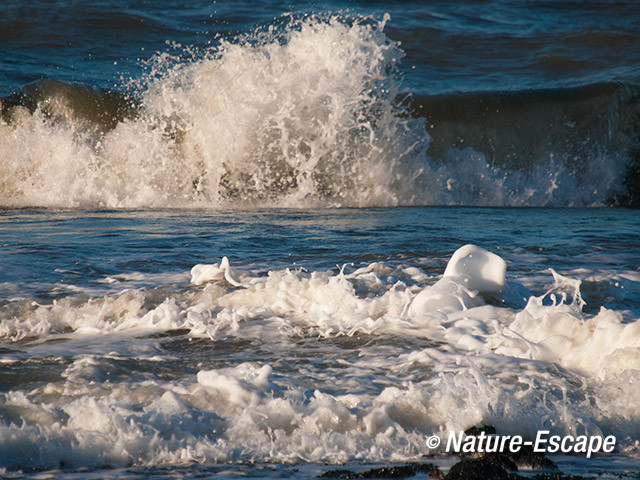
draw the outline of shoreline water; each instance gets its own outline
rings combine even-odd
[[[5,472],[0,474],[0,478],[11,480],[19,478],[54,478],[62,480],[71,480],[76,478],[118,480],[174,479],[179,478],[216,478],[222,480],[240,478],[255,479],[302,478],[306,479],[327,478],[343,478],[347,475],[353,475],[353,478],[427,478],[427,473],[404,476],[405,472],[418,471],[430,465],[436,466],[445,477],[453,465],[459,464],[462,459],[455,457],[420,459],[413,463],[378,463],[325,465],[304,464],[292,466],[277,464],[230,464],[208,465],[204,464],[106,469],[53,470],[33,472]],[[632,480],[638,478],[638,463],[623,457],[608,456],[594,459],[589,463],[579,458],[551,456],[551,460],[558,465],[558,470],[528,470],[508,473],[520,476],[514,478],[538,478],[571,480],[596,478],[606,480]]]
[[[636,210],[610,206],[640,206],[640,35],[635,2],[515,2],[508,0],[412,3],[339,1],[286,5],[272,1],[230,3],[108,0],[95,5],[36,0],[27,4],[6,1],[0,7],[0,469],[1,478],[313,478],[340,469],[338,476],[401,475],[417,471],[406,462],[430,462],[479,475],[488,462],[463,463],[430,447],[447,433],[488,425],[504,436],[616,437],[619,450],[607,457],[551,457],[564,475],[613,479],[638,477],[640,431],[640,224]],[[504,479],[513,460],[500,457],[495,474]],[[539,472],[520,467],[518,475],[535,479]],[[549,471],[545,479],[567,477]]]
[[[200,463],[223,458],[215,471],[278,454],[282,459],[259,473],[246,471],[247,476],[289,476],[318,464],[303,442],[316,442],[323,462],[358,471],[386,465],[381,456],[401,455],[394,465],[417,459],[427,437],[439,428],[465,428],[482,421],[493,423],[502,434],[523,435],[552,426],[552,431],[616,435],[633,466],[635,403],[623,395],[634,395],[634,343],[632,330],[619,345],[599,346],[589,355],[584,342],[599,329],[632,328],[639,316],[640,275],[637,270],[638,224],[634,211],[621,209],[503,209],[413,208],[234,211],[19,211],[2,214],[2,289],[12,295],[1,303],[3,400],[0,404],[5,452],[30,444],[31,453],[13,455],[5,475],[26,468],[35,458],[45,471],[52,460],[71,468],[54,476],[76,475],[81,471],[127,476],[132,472],[95,467],[155,464],[138,470],[139,476],[208,474]],[[434,291],[454,250],[473,241],[506,259],[508,295],[501,301],[472,299],[462,292],[456,302],[432,309],[417,301],[420,292]],[[106,448],[107,456],[93,452],[102,435],[113,435],[127,447]],[[180,469],[171,455],[194,455],[195,464]],[[252,441],[239,439],[246,421],[257,428]],[[80,435],[74,447],[57,447],[66,435]],[[294,458],[307,458],[309,465],[283,466]],[[518,346],[509,328],[528,340]],[[215,263],[228,254],[231,267]],[[284,431],[262,437],[264,428]],[[456,314],[458,300],[468,309]],[[150,445],[135,453],[140,440]],[[279,437],[280,447],[267,447]],[[597,361],[599,350],[608,359]],[[351,451],[351,442],[364,442]],[[285,411],[290,420],[278,420]]]

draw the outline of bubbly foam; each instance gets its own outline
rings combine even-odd
[[[208,50],[190,54],[191,60],[184,60],[183,52],[157,54],[150,62],[147,77],[133,81],[136,101],[112,101],[110,96],[53,81],[37,89],[30,110],[23,106],[7,107],[0,121],[0,194],[3,206],[90,207],[137,208],[141,207],[302,206],[375,206],[445,204],[504,205],[600,205],[623,188],[624,162],[603,156],[583,160],[589,167],[554,159],[553,152],[528,167],[517,169],[499,168],[473,149],[452,149],[440,158],[428,158],[429,139],[424,118],[411,117],[401,100],[406,96],[398,66],[404,54],[399,45],[384,34],[387,15],[381,21],[325,15],[299,18],[285,17],[275,24],[234,39],[222,40]]]
[[[410,460],[429,453],[424,438],[486,422],[496,426],[500,432],[534,436],[541,427],[558,434],[615,434],[622,449],[633,450],[640,422],[636,399],[640,383],[640,320],[605,308],[593,315],[584,314],[579,281],[553,272],[553,283],[546,293],[530,296],[525,306],[514,307],[505,302],[519,286],[505,281],[504,259],[470,244],[454,253],[443,277],[431,277],[415,267],[391,267],[379,261],[359,270],[345,266],[339,271],[274,270],[265,275],[231,266],[227,258],[215,265],[193,267],[191,288],[158,298],[155,291],[138,290],[92,299],[66,299],[42,306],[20,301],[0,322],[0,334],[8,348],[2,358],[28,370],[30,362],[46,358],[61,371],[54,379],[42,381],[27,390],[4,391],[0,405],[0,464],[12,469],[177,464],[196,462],[325,462]],[[172,348],[189,349],[193,368],[184,369],[170,353]],[[246,351],[239,347],[247,340],[252,346]],[[133,361],[146,367],[132,371]]]

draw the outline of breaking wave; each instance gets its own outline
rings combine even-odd
[[[570,90],[505,94],[475,94],[414,98],[404,88],[399,65],[404,54],[400,46],[383,32],[388,16],[379,21],[330,15],[284,16],[272,24],[232,39],[220,39],[204,52],[180,48],[157,54],[147,62],[148,71],[126,94],[47,78],[2,101],[0,128],[0,197],[5,208],[30,206],[88,208],[202,207],[206,208],[266,206],[289,207],[426,205],[571,206],[638,203],[636,139],[638,120],[638,88],[631,85],[598,85]]]

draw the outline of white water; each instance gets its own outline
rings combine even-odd
[[[484,156],[470,149],[452,150],[442,159],[432,159],[425,154],[430,141],[423,119],[409,118],[396,100],[405,94],[397,67],[403,56],[401,46],[387,37],[383,30],[388,17],[378,23],[368,19],[349,20],[325,16],[300,19],[284,18],[281,26],[272,26],[232,41],[224,40],[189,61],[181,59],[184,52],[158,54],[150,60],[148,77],[134,81],[140,101],[137,118],[121,120],[114,129],[104,132],[72,108],[67,96],[51,94],[33,114],[22,107],[15,108],[6,120],[0,120],[0,194],[2,206],[90,207],[143,208],[153,207],[290,206],[369,206],[459,204],[490,205],[601,205],[612,194],[622,189],[623,162],[605,157],[573,160],[573,170],[553,157],[553,151],[526,170],[504,170],[488,165]]]
[[[3,307],[0,332],[5,348],[1,362],[26,370],[40,362],[59,363],[62,374],[26,390],[16,386],[0,396],[0,464],[11,469],[176,464],[195,462],[325,462],[414,460],[429,452],[424,441],[431,433],[442,435],[478,424],[494,424],[500,433],[532,436],[542,427],[556,434],[614,434],[622,452],[635,453],[640,432],[640,380],[640,318],[603,308],[593,316],[583,313],[579,281],[549,271],[550,290],[542,295],[522,295],[526,288],[506,276],[503,258],[468,245],[454,254],[443,277],[430,277],[413,265],[394,268],[380,262],[355,270],[345,266],[340,272],[276,269],[265,274],[232,267],[226,258],[216,265],[197,265],[191,271],[192,286],[172,290],[168,296],[155,290],[131,290],[97,299],[67,298],[42,307],[23,300]],[[244,340],[253,343],[239,355],[245,360],[224,364]],[[170,338],[156,335],[175,330],[180,349],[170,353]]]

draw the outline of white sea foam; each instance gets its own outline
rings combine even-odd
[[[393,268],[379,262],[364,268],[333,271],[274,270],[266,276],[232,267],[226,258],[220,264],[193,268],[193,288],[162,298],[152,291],[137,290],[88,300],[68,298],[45,306],[19,301],[0,322],[0,335],[9,346],[3,355],[15,365],[44,357],[65,365],[57,380],[48,380],[24,392],[17,386],[0,396],[0,464],[10,469],[231,461],[323,462],[408,460],[429,453],[424,438],[434,433],[443,435],[481,423],[492,423],[502,432],[533,436],[540,427],[558,434],[615,434],[622,449],[632,449],[640,427],[640,411],[635,400],[640,389],[640,320],[604,308],[593,316],[583,313],[579,281],[554,273],[552,289],[540,296],[531,296],[523,308],[508,307],[500,301],[516,285],[506,281],[503,259],[475,246],[464,246],[453,255],[444,276],[433,278],[414,267]],[[199,339],[209,339],[212,359],[218,350],[241,340],[257,341],[270,352],[266,360],[246,361],[225,365],[200,362],[193,373],[186,370],[172,379],[144,374],[145,368],[169,368],[177,374],[181,369],[162,346],[168,332],[178,332],[186,349]],[[134,362],[150,362],[140,373],[129,371]],[[345,351],[339,345],[340,339],[357,342]],[[406,343],[418,340],[422,346],[406,349]]]
[[[469,149],[450,151],[444,158],[432,159],[425,154],[430,141],[423,119],[410,117],[397,100],[405,95],[398,66],[404,53],[383,31],[388,17],[379,22],[361,18],[351,19],[334,16],[313,16],[299,19],[285,17],[280,24],[231,40],[224,40],[186,62],[181,52],[157,54],[150,62],[150,72],[137,88],[139,104],[135,118],[124,118],[111,129],[97,128],[73,108],[67,97],[69,87],[53,93],[32,114],[23,107],[14,108],[6,120],[0,120],[0,195],[3,206],[122,207],[321,206],[351,206],[445,204],[503,205],[598,205],[620,189],[623,162],[603,158],[589,159],[589,171],[575,171],[552,158],[542,158],[530,168],[506,170],[489,165],[483,155]]]

